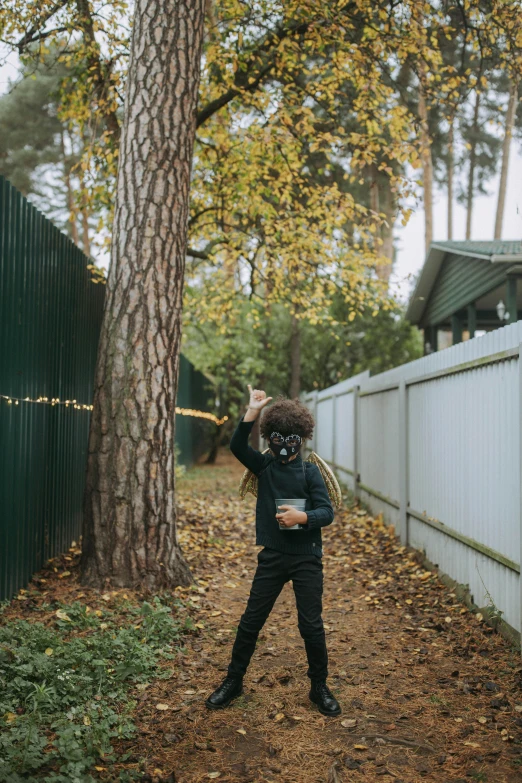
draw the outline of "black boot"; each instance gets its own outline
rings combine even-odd
[[[223,708],[229,705],[232,700],[243,693],[243,682],[242,678],[235,678],[227,676],[220,685],[207,699],[205,703],[208,708],[215,709]]]
[[[338,716],[341,712],[341,707],[329,689],[324,680],[316,682],[312,681],[309,696],[310,700],[317,705],[320,712],[325,715],[330,716]]]

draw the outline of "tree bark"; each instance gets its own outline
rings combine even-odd
[[[447,216],[447,239],[450,240],[453,238],[453,209],[454,189],[453,185],[454,181],[454,123],[455,119],[453,114],[450,121],[448,136],[448,154],[447,175],[448,179],[447,194],[448,201]]]
[[[478,125],[480,102],[480,93],[477,91],[476,96],[474,111],[471,147],[469,159],[469,172],[467,198],[467,206],[466,229],[465,237],[468,241],[471,237],[473,200],[474,190],[474,176],[476,161],[476,138],[478,131]]]
[[[299,321],[294,314],[292,317],[290,344],[290,369],[291,371],[289,395],[291,399],[299,397],[301,381],[300,376],[300,355],[301,339]]]
[[[191,573],[179,549],[176,532],[174,453],[175,406],[179,363],[182,300],[187,233],[189,191],[204,24],[205,0],[136,0],[119,167],[111,257],[96,372],[93,409],[90,427],[84,509],[82,568],[82,583],[94,586],[145,587],[153,590],[191,582]]]
[[[502,160],[500,181],[494,233],[494,239],[501,239],[503,218],[507,185],[511,140],[515,119],[518,96],[518,82],[513,79],[510,84],[508,108],[507,107],[505,130],[502,153]]]
[[[419,94],[418,113],[420,118],[421,124],[422,161],[423,167],[423,186],[425,221],[425,250],[427,255],[433,239],[433,166],[431,150],[431,143],[428,120],[428,114],[423,85],[419,84]]]

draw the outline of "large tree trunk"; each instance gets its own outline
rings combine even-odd
[[[433,237],[433,166],[431,150],[431,140],[429,131],[428,114],[423,85],[419,84],[419,96],[418,111],[421,124],[422,161],[423,169],[423,188],[425,220],[425,251],[428,253]]]
[[[291,373],[289,394],[290,398],[299,397],[301,382],[300,364],[301,360],[300,353],[301,343],[300,326],[299,321],[294,314],[292,317],[290,343],[290,371]]]
[[[448,136],[448,142],[447,185],[447,196],[448,200],[447,215],[447,239],[450,240],[453,238],[453,223],[454,177],[454,126],[455,116],[451,115]]]
[[[494,235],[494,239],[501,239],[503,218],[507,185],[511,141],[515,118],[518,94],[518,81],[512,80],[510,86],[508,106],[506,116],[505,132],[503,144],[501,174],[500,178],[498,199],[495,224]]]
[[[111,259],[97,365],[89,442],[83,530],[82,583],[95,586],[142,586],[153,589],[191,582],[190,572],[177,543],[174,474],[174,431],[189,193],[204,22],[205,0],[136,0],[119,167]]]
[[[476,162],[476,143],[478,131],[478,126],[480,103],[480,93],[477,91],[475,102],[472,133],[471,147],[469,159],[469,175],[468,180],[467,203],[466,231],[465,236],[467,240],[471,238],[473,201],[474,191],[474,177]]]

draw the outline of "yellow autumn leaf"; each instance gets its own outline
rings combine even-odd
[[[58,618],[65,621],[70,622],[71,622],[70,618],[69,617],[64,610],[57,610],[55,613]]]
[[[47,647],[49,648],[46,648],[44,652],[45,652],[46,655],[51,656],[53,655],[53,648]]]
[[[157,710],[163,711],[167,710],[171,707],[167,704],[161,703],[159,703],[155,705]]]
[[[238,731],[236,732],[242,735],[246,735],[247,732],[246,731],[244,728],[241,728],[235,731]]]
[[[86,726],[90,726],[91,724],[91,720],[89,715],[84,715],[83,718],[83,724]]]

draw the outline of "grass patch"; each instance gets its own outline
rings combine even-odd
[[[156,595],[150,602],[144,601],[138,605],[122,599],[114,606],[92,611],[82,602],[43,604],[36,610],[47,615],[44,621],[11,620],[0,626],[0,783],[17,783],[37,781],[48,783],[92,783],[96,765],[124,762],[127,754],[117,757],[112,744],[115,739],[132,738],[136,731],[132,716],[141,685],[153,678],[169,678],[172,671],[162,663],[175,657],[175,649],[182,645],[183,634],[191,630],[190,617],[183,622],[174,618],[172,610],[182,605],[179,599],[166,597],[163,603]],[[133,774],[127,771],[120,776],[121,782],[134,779]]]

